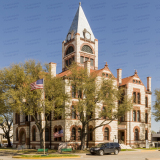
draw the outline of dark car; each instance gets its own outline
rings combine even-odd
[[[113,154],[117,155],[121,149],[120,145],[118,144],[120,143],[113,142],[110,142],[106,143],[100,143],[94,147],[93,146],[90,150],[90,152],[92,155],[97,154],[101,155],[101,156],[105,154],[106,153],[115,153]]]

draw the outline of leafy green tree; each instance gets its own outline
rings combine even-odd
[[[123,89],[118,89],[116,85],[113,83],[115,83],[115,79],[111,77],[109,79],[103,78],[105,77],[99,78],[95,73],[88,75],[87,70],[79,67],[75,64],[73,64],[69,69],[71,74],[66,77],[69,81],[69,85],[72,86],[72,97],[74,97],[78,99],[78,101],[74,104],[74,108],[70,114],[75,113],[82,126],[81,135],[81,150],[85,149],[85,140],[88,133],[92,132],[98,128],[106,125],[110,123],[114,120],[117,119],[123,115],[128,111],[130,110],[132,106],[131,99],[130,99],[126,97],[122,97]],[[93,129],[91,130],[87,130],[88,126],[92,123],[94,123]],[[101,108],[102,106],[99,104],[103,104],[103,108],[102,110]],[[100,123],[96,122],[100,121]],[[120,102],[119,104],[117,103]],[[69,116],[69,111],[68,114]]]
[[[154,112],[153,110],[152,114],[155,118],[156,123],[157,122],[160,121],[160,89],[156,89],[154,92],[156,100],[155,101],[154,106],[153,104],[153,108]]]
[[[3,98],[6,102],[6,106],[11,106],[12,110],[16,113],[22,114],[26,116],[28,115],[34,119],[35,123],[36,124],[39,131],[40,137],[40,146],[42,149],[43,145],[43,132],[46,127],[48,124],[48,117],[50,116],[51,112],[58,108],[56,112],[58,116],[59,115],[61,114],[64,106],[64,101],[67,101],[69,97],[68,96],[64,91],[64,82],[60,79],[62,78],[53,77],[51,76],[50,69],[49,65],[46,65],[42,66],[41,63],[37,63],[33,60],[29,60],[31,61],[28,61],[23,64],[14,64],[9,67],[2,70],[4,79],[3,78],[3,83],[6,83],[7,88],[5,92],[4,94],[3,92]],[[44,89],[38,89],[31,91],[31,88],[29,84],[43,78],[44,80]],[[43,125],[42,126],[43,116],[45,119],[45,124]]]

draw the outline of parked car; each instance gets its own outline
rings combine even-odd
[[[90,150],[90,152],[92,155],[97,154],[101,155],[101,156],[105,154],[106,153],[114,153],[116,155],[121,151],[121,147],[120,147],[119,143],[115,142],[109,142],[107,143],[100,143],[94,147],[93,146]]]

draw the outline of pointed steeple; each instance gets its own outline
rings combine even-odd
[[[81,2],[80,1],[78,9],[75,16],[73,20],[70,28],[68,32],[69,33],[73,33],[73,38],[75,34],[78,33],[79,33],[81,38],[84,38],[84,30],[85,30],[90,33],[91,37],[91,41],[94,41],[95,39],[94,35],[91,29],[87,19],[81,6]],[[67,36],[66,39],[67,41]]]

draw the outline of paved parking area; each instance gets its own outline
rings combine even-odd
[[[125,151],[121,152],[117,155],[112,154],[110,155],[98,156],[100,155],[81,154],[81,158],[72,158],[71,160],[160,160],[160,151],[150,151],[142,150],[140,151]],[[11,160],[11,159],[15,160],[19,160],[21,159],[12,158],[12,156],[0,156],[0,160]],[[60,160],[69,160],[68,158],[63,158]],[[56,160],[55,157],[54,160]],[[23,160],[25,160],[24,158]]]

